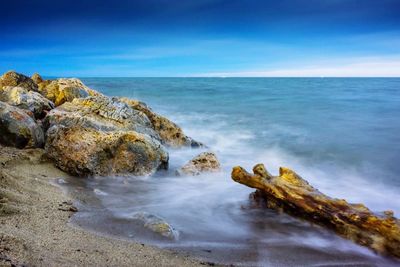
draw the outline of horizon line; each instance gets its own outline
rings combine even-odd
[[[222,79],[237,78],[314,78],[318,79],[331,78],[400,78],[400,74],[399,76],[78,76],[71,76],[69,75],[65,76],[41,75],[42,77],[49,78],[218,78]]]

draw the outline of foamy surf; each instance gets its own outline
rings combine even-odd
[[[357,139],[355,133],[376,125],[367,123],[379,114],[352,113],[357,122],[353,125],[343,117],[343,122],[337,121],[335,126],[343,128],[341,133],[351,135],[343,137],[326,131],[328,120],[339,116],[337,104],[342,107],[344,113],[350,112],[347,103],[342,100],[347,97],[346,92],[334,92],[341,95],[336,105],[307,98],[303,92],[299,108],[292,104],[299,100],[298,84],[291,81],[284,86],[280,83],[273,85],[267,80],[254,82],[244,81],[243,91],[239,91],[241,80],[219,79],[222,83],[211,79],[207,81],[209,87],[215,87],[212,95],[200,88],[193,88],[186,92],[184,83],[177,88],[175,83],[171,90],[161,90],[169,85],[169,79],[156,80],[161,85],[156,88],[154,84],[135,89],[136,80],[132,78],[132,87],[119,92],[124,96],[135,97],[147,102],[156,110],[179,124],[188,135],[207,144],[208,148],[216,153],[222,165],[221,173],[175,177],[175,171],[193,157],[206,149],[170,149],[170,170],[158,173],[151,177],[117,177],[79,181],[88,194],[94,194],[99,201],[89,205],[86,212],[77,214],[73,221],[81,226],[120,237],[185,251],[195,256],[226,264],[245,265],[270,265],[321,266],[325,264],[338,265],[390,265],[394,263],[324,229],[273,211],[254,208],[247,197],[253,190],[232,182],[230,176],[231,167],[238,165],[251,169],[255,163],[264,163],[271,173],[276,174],[280,166],[290,167],[322,192],[333,197],[346,199],[350,202],[363,203],[375,211],[393,210],[396,214],[400,214],[400,204],[397,200],[400,183],[393,178],[395,169],[387,167],[382,161],[375,161],[370,149],[384,158],[391,157],[394,152],[383,149],[388,145],[382,139],[377,140],[379,145],[367,147],[377,134],[371,131],[369,139],[364,136]],[[148,233],[129,219],[136,212],[147,212],[162,217],[180,233],[178,241],[169,241],[158,238]],[[326,115],[303,111],[307,106],[301,102],[317,105]],[[396,137],[390,133],[383,132],[388,142],[395,143]],[[102,85],[110,95],[115,94],[110,88],[108,92],[106,79]],[[323,79],[326,87],[335,80]],[[332,86],[333,90],[328,90],[323,97],[328,97],[336,87]],[[236,82],[235,89],[228,90],[231,82]],[[212,105],[214,97],[218,99],[218,105]],[[397,131],[400,126],[393,125],[392,131]],[[66,186],[76,187],[72,181]],[[278,88],[286,88],[282,94]],[[193,86],[193,80],[188,85]]]

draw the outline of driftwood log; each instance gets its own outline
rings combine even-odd
[[[294,216],[299,217],[331,229],[341,236],[354,241],[359,244],[370,248],[376,252],[385,255],[390,255],[400,259],[400,221],[395,218],[392,211],[386,211],[381,215],[375,214],[362,204],[352,204],[343,199],[336,199],[325,195],[314,188],[305,180],[288,168],[281,167],[279,171],[279,176],[272,176],[265,168],[263,164],[259,164],[253,167],[254,174],[249,173],[241,167],[234,167],[232,173],[232,179],[237,182],[253,188],[258,189],[255,196],[261,196],[265,201],[267,207],[277,210],[282,211]]]

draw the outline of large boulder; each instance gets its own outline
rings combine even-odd
[[[41,119],[45,117],[48,111],[54,108],[54,103],[44,97],[39,93],[32,91],[27,90],[26,88],[20,87],[4,87],[2,91],[0,91],[0,101],[2,101],[19,108],[23,109],[30,110],[36,119]]]
[[[215,154],[211,152],[203,152],[191,160],[182,167],[176,171],[177,176],[178,175],[190,175],[194,176],[199,175],[204,172],[216,172],[220,171],[220,164]]]
[[[46,80],[44,81],[38,77],[34,79],[39,82],[39,92],[58,106],[66,102],[70,102],[77,98],[84,98],[90,96],[101,96],[102,94],[96,91],[91,89],[85,85],[79,79],[73,78],[62,78],[54,80]],[[42,82],[39,81],[42,80]]]
[[[78,98],[64,104],[50,111],[45,120],[45,128],[48,129],[45,149],[49,157],[54,159],[58,167],[74,175],[84,176],[91,175],[103,175],[119,173],[131,173],[137,175],[151,174],[158,169],[168,167],[168,154],[163,146],[159,141],[159,136],[151,127],[150,121],[142,112],[134,110],[124,103],[117,100],[102,96]]]
[[[143,112],[148,117],[151,122],[153,128],[159,135],[163,143],[169,146],[174,147],[180,147],[184,146],[199,147],[204,146],[200,143],[187,136],[179,126],[173,122],[166,118],[154,112],[144,103],[139,101],[126,98],[120,98],[121,101],[124,102],[134,109]]]
[[[58,126],[54,125],[47,132],[47,138],[45,148],[48,156],[54,160],[57,167],[73,175],[81,176],[131,173],[135,175],[143,175],[150,174],[161,168],[167,168],[168,162],[168,154],[161,144],[147,135],[132,131],[117,131],[107,132],[79,126],[70,127]]]
[[[35,122],[26,112],[18,108],[3,102],[0,102],[0,143],[7,146],[13,146],[19,148],[26,148],[43,147],[44,143],[44,136],[42,128],[38,125]]]
[[[87,127],[103,131],[134,131],[151,136],[153,138],[160,140],[159,135],[152,129],[151,124],[146,115],[139,111],[134,110],[124,103],[115,98],[110,98],[103,96],[99,96],[95,97],[78,98],[59,106],[48,113],[45,123],[47,129],[53,125],[61,125],[69,127],[79,124],[82,127]]]
[[[0,90],[4,87],[10,86],[15,87],[17,87],[16,86],[25,88],[29,90],[37,91],[38,87],[36,83],[30,78],[24,75],[18,73],[14,71],[9,71],[5,73],[0,77]]]

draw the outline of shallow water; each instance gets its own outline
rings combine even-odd
[[[360,266],[391,265],[395,263],[374,254],[367,249],[340,238],[321,228],[276,212],[252,207],[247,195],[254,190],[230,181],[230,171],[233,166],[240,165],[248,169],[262,161],[270,172],[277,173],[279,165],[290,167],[324,193],[353,202],[362,202],[375,211],[390,209],[399,215],[400,171],[400,79],[276,78],[91,78],[82,80],[89,86],[111,96],[125,96],[142,100],[158,112],[178,123],[188,135],[206,144],[217,153],[224,170],[217,174],[207,174],[196,177],[175,177],[174,170],[203,150],[187,149],[170,151],[170,170],[151,177],[123,177],[80,179],[68,181],[67,185],[70,190],[79,193],[81,200],[80,212],[74,217],[73,222],[83,227],[129,239],[175,249],[212,261],[238,265],[279,266],[333,266]],[[130,218],[138,211],[145,211],[158,215],[173,225],[180,235],[177,242],[163,240],[145,231]]]

